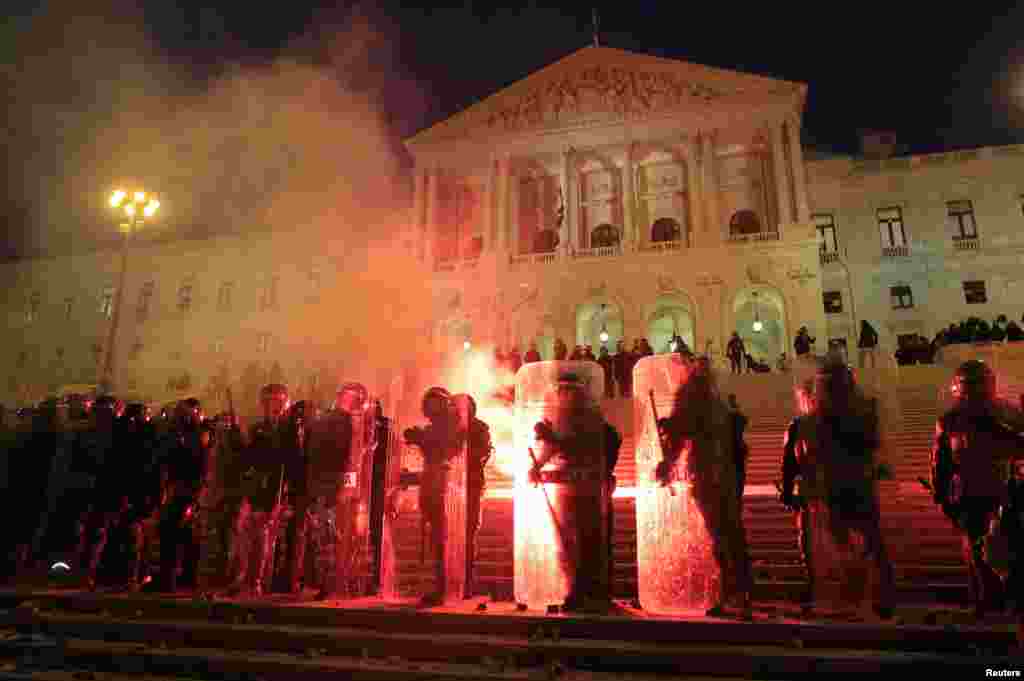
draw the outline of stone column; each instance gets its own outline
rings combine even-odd
[[[495,248],[495,222],[494,199],[496,183],[496,162],[490,155],[486,173],[483,193],[481,197],[482,213],[482,223],[481,228],[484,252],[489,252]]]
[[[414,176],[414,198],[409,227],[410,235],[414,235],[418,238],[417,251],[418,257],[422,260],[425,256],[425,228],[424,209],[426,197],[426,174],[421,168],[417,167]]]
[[[435,264],[435,257],[436,251],[435,244],[438,232],[439,204],[438,200],[439,196],[438,187],[441,180],[440,170],[434,166],[426,171],[426,223],[424,232],[425,238],[425,260],[429,268],[433,268]]]
[[[796,219],[802,223],[810,222],[810,217],[806,186],[806,176],[801,142],[800,121],[798,115],[791,115],[787,122],[788,138],[793,174],[793,181],[795,192],[797,212]]]
[[[786,166],[786,159],[783,144],[784,125],[776,124],[770,124],[769,131],[773,163],[773,174],[775,182],[777,210],[777,227],[780,234],[783,230],[783,225],[792,222],[794,218],[792,209],[793,205],[789,189],[790,175]]]
[[[510,241],[508,217],[509,203],[509,158],[503,155],[498,157],[496,162],[497,170],[497,194],[495,204],[495,224],[497,232],[498,249],[507,255],[510,251]]]
[[[558,252],[560,257],[564,258],[568,257],[570,250],[570,236],[571,232],[570,211],[570,177],[572,160],[571,155],[571,150],[567,149],[561,155],[560,179],[561,199],[564,207],[563,220],[559,230],[559,243]]]
[[[639,247],[639,241],[635,220],[636,216],[633,175],[633,146],[631,142],[626,145],[623,172],[623,194],[622,198],[623,214],[623,252],[633,252]]]
[[[706,241],[703,234],[706,228],[703,211],[701,207],[703,203],[703,195],[700,187],[699,152],[696,144],[690,138],[682,143],[683,154],[685,161],[685,174],[686,207],[685,205],[689,242],[689,246],[694,247]]]
[[[705,231],[717,235],[717,240],[722,241],[725,232],[723,228],[719,205],[717,173],[717,166],[714,149],[714,131],[706,131],[701,133],[701,184],[705,217]]]

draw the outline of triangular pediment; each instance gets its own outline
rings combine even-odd
[[[585,47],[537,71],[455,115],[420,132],[406,141],[411,147],[460,138],[493,136],[596,122],[664,115],[677,111],[693,112],[741,101],[747,102],[783,97],[801,105],[806,92],[806,85],[798,83],[603,47]]]

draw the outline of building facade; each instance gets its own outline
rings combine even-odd
[[[603,330],[613,352],[618,341],[646,337],[659,352],[676,332],[694,349],[720,357],[732,331],[739,331],[755,357],[772,361],[789,347],[799,326],[824,330],[817,237],[812,224],[799,133],[806,86],[588,46],[406,142],[417,163],[411,237],[422,258],[432,267],[437,311],[435,343],[454,350],[471,338],[524,352],[532,341],[549,358],[555,340],[600,348]]]
[[[877,327],[887,357],[902,334],[927,335],[966,316],[1019,318],[1024,202],[1024,146],[876,160],[845,158],[805,159],[800,134],[806,86],[603,48],[588,46],[406,141],[415,162],[414,197],[401,242],[429,269],[431,347],[442,353],[458,352],[465,342],[525,350],[533,341],[548,359],[556,340],[593,347],[646,337],[660,353],[675,332],[720,363],[731,332],[740,333],[753,357],[771,363],[790,348],[798,328],[807,326],[820,353],[831,340],[854,347],[860,319]],[[1,267],[7,325],[2,403],[28,404],[66,385],[97,383],[110,353],[118,392],[154,402],[192,393],[223,406],[228,385],[247,404],[262,380],[285,378],[301,396],[329,395],[351,358],[340,358],[306,325],[293,325],[295,309],[338,292],[330,285],[343,265],[326,244],[292,234],[266,233],[134,246],[123,283],[121,254],[115,251],[24,260]],[[116,336],[110,337],[119,287],[123,290]]]

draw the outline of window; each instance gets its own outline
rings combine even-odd
[[[71,320],[73,312],[74,300],[72,297],[69,297],[64,299],[64,316],[66,320]]]
[[[882,246],[884,248],[895,248],[906,247],[906,241],[901,208],[897,207],[890,207],[877,210],[877,217]]]
[[[481,188],[460,178],[440,177],[436,186],[437,197],[436,202],[437,216],[435,250],[438,262],[449,262],[460,257],[472,258],[478,256],[482,247],[482,211],[483,207]]]
[[[817,214],[811,217],[815,224],[820,240],[820,249],[822,253],[834,253],[838,252],[838,248],[834,220],[834,216],[830,214]]]
[[[653,223],[651,233],[651,241],[655,243],[677,241],[681,239],[681,227],[678,221],[672,218],[659,218]]]
[[[823,294],[824,310],[826,314],[838,314],[843,312],[841,291],[825,291]]]
[[[102,343],[97,342],[92,345],[91,349],[94,359],[97,363],[100,361],[103,351]]]
[[[137,340],[133,344],[130,349],[130,359],[137,359],[140,355],[143,349],[143,345],[142,342]]]
[[[188,312],[191,308],[193,300],[193,285],[187,282],[182,284],[178,292],[178,308],[180,312]]]
[[[225,343],[223,339],[216,339],[213,345],[213,352],[216,354],[223,354],[225,349]]]
[[[277,308],[278,280],[278,276],[272,276],[267,281],[264,287],[260,305],[262,310],[269,310]]]
[[[893,309],[908,309],[914,307],[912,292],[910,286],[905,285],[890,286],[890,291]]]
[[[947,226],[954,241],[977,238],[976,224],[972,202],[968,200],[947,201]]]
[[[609,224],[602,224],[593,230],[591,237],[591,246],[594,248],[606,248],[615,246],[619,244],[619,232],[615,227]]]
[[[649,226],[649,237],[650,243],[683,241],[688,209],[689,197],[687,193],[686,168],[684,164],[676,161],[645,163],[638,166],[635,174],[634,189],[641,209],[652,221]]]
[[[257,349],[259,353],[265,353],[269,352],[270,346],[270,333],[259,333],[257,340]]]
[[[745,209],[734,213],[730,220],[730,235],[743,235],[756,234],[762,231],[760,220],[757,214],[753,210]]]
[[[16,363],[16,367],[19,369],[25,368],[28,358],[28,352],[23,350],[19,352]]]
[[[144,283],[140,291],[137,309],[137,317],[139,321],[143,321],[148,318],[150,311],[151,303],[155,288],[155,284],[152,280]]]
[[[57,347],[56,350],[56,356],[58,361],[63,361],[65,354],[65,349],[62,347]]]
[[[108,286],[101,291],[100,302],[100,312],[105,318],[109,319],[113,316],[114,298],[114,288]]]
[[[963,287],[966,304],[982,304],[987,303],[987,298],[985,281],[963,281]]]
[[[30,294],[27,304],[25,316],[28,323],[32,323],[38,320],[41,306],[41,294],[39,291],[35,291]]]
[[[223,311],[229,311],[232,306],[232,302],[233,282],[227,281],[221,283],[218,292],[218,310]]]
[[[621,224],[620,219],[622,212],[620,178],[620,173],[618,169],[599,167],[587,172],[580,173],[578,186],[579,192],[580,219],[579,226],[579,244],[582,249],[595,247],[590,241],[593,230],[604,224],[617,226]]]

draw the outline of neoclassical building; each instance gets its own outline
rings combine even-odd
[[[799,128],[807,86],[604,48],[586,47],[406,141],[416,165],[411,240],[434,272],[437,320],[435,341],[443,348],[457,348],[468,338],[523,350],[534,340],[548,357],[555,339],[600,348],[603,330],[613,351],[618,340],[647,337],[657,351],[666,348],[673,333],[679,333],[691,347],[720,356],[731,333],[738,329],[755,355],[771,361],[787,349],[800,325],[824,332],[817,234],[811,219]]]
[[[870,158],[824,157],[801,145],[800,128],[807,86],[607,48],[585,47],[406,141],[415,162],[414,195],[401,241],[426,268],[432,307],[429,344],[438,352],[456,352],[466,342],[524,349],[533,341],[548,358],[555,339],[600,347],[603,330],[612,349],[618,340],[645,337],[661,352],[674,332],[720,362],[730,333],[739,332],[753,355],[768,362],[790,349],[798,327],[807,326],[821,352],[830,341],[855,345],[859,320],[870,320],[890,355],[900,335],[935,331],[966,316],[1020,318],[1024,219],[1024,147],[1004,146],[921,156],[893,156],[871,149]],[[156,402],[188,391],[221,402],[225,385],[256,384],[275,370],[311,395],[337,378],[341,361],[303,325],[294,325],[295,309],[334,293],[330,283],[341,266],[337,245],[270,231],[200,240],[139,244],[122,283],[118,251],[26,259],[0,267],[6,320],[0,403],[26,404],[63,385],[95,383],[110,352],[119,390]],[[123,304],[116,335],[110,334],[119,285]]]

